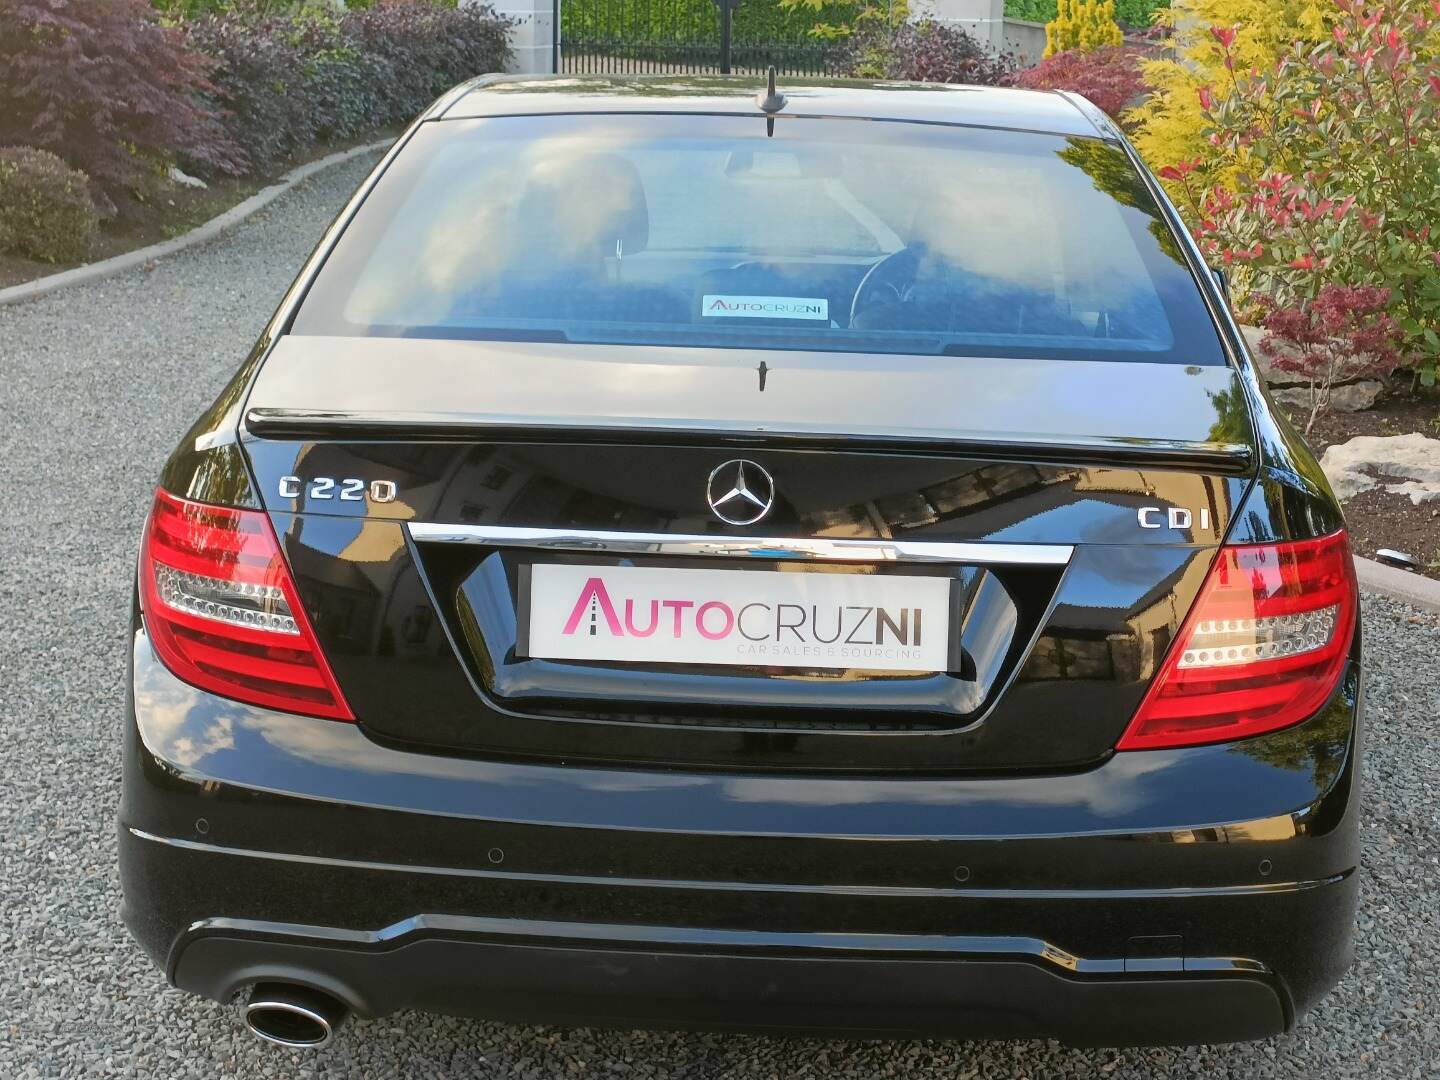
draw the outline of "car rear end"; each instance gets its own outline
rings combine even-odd
[[[777,118],[654,111],[523,120],[523,90],[421,122],[341,218],[246,366],[167,464],[141,548],[120,830],[127,922],[174,984],[219,1000],[257,983],[295,1017],[379,1016],[405,1007],[521,1020],[895,1035],[1054,1036],[1079,1044],[1235,1041],[1287,1030],[1348,964],[1355,898],[1359,640],[1355,585],[1339,513],[1306,449],[1269,411],[1216,289],[1161,198],[1114,133],[1065,103],[1069,133],[846,120],[822,100]],[[875,153],[893,162],[886,177],[937,210],[918,223],[877,191]],[[948,206],[932,179],[952,139],[969,201]],[[1019,233],[1003,250],[986,224],[1009,217]]]

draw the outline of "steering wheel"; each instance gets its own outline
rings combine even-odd
[[[853,297],[847,325],[853,326],[858,314],[877,303],[898,303],[906,300],[920,270],[922,251],[918,246],[907,246],[884,256],[871,265],[860,280]]]

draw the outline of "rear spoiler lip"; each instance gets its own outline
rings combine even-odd
[[[1252,472],[1256,459],[1254,447],[1240,443],[1104,436],[1060,437],[1021,434],[909,433],[866,432],[839,434],[797,429],[678,426],[647,419],[626,423],[518,419],[470,414],[363,411],[336,411],[251,407],[245,415],[245,429],[257,438],[341,439],[345,440],[451,442],[457,441],[639,443],[665,442],[675,445],[757,446],[777,443],[786,448],[871,450],[905,453],[962,453],[977,459],[1027,459],[1062,464],[1167,465],[1241,474]]]

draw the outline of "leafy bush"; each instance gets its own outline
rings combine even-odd
[[[158,11],[177,19],[193,18],[207,14],[233,13],[253,17],[263,17],[288,13],[304,5],[307,0],[151,0],[152,6]],[[345,0],[326,0],[337,6],[345,6]],[[349,6],[370,6],[351,0]]]
[[[236,18],[205,16],[183,26],[188,45],[214,60],[207,97],[214,107],[223,112],[225,126],[234,143],[243,148],[247,171],[267,171],[318,138],[311,103],[303,90],[306,64],[304,54],[297,44],[279,33],[280,21],[249,22]]]
[[[337,7],[347,7],[353,10],[367,9],[395,2],[395,0],[328,0]],[[454,9],[459,6],[459,0],[422,0],[430,5]],[[283,0],[250,0],[250,2],[272,3],[283,2]]]
[[[207,64],[186,48],[177,30],[160,25],[146,0],[8,0],[0,5],[0,144],[27,144],[54,151],[89,175],[103,209],[114,212],[114,200],[142,186],[164,163],[179,154],[215,173],[236,173],[242,161],[214,112],[202,103]]]
[[[1220,101],[1230,94],[1230,73],[1223,63],[1225,58],[1210,30],[1214,26],[1235,30],[1231,54],[1236,71],[1269,70],[1297,41],[1313,47],[1329,36],[1335,10],[1333,0],[1185,0],[1183,7],[1157,12],[1157,25],[1170,31],[1174,56],[1143,62],[1141,71],[1152,93],[1128,115],[1131,139],[1147,162],[1156,167],[1194,161],[1201,185],[1233,184],[1243,169],[1208,141],[1207,123],[1199,108],[1198,91],[1206,87]],[[1173,196],[1179,193],[1174,183],[1165,184]]]
[[[296,87],[310,114],[300,127],[305,134],[302,142],[351,139],[384,126],[412,117],[448,86],[490,68],[473,69],[438,63],[425,55],[421,38],[427,27],[396,25],[394,39],[381,41],[377,50],[373,41],[357,40],[357,27],[378,17],[373,10],[344,15],[308,14],[291,20],[279,33],[298,49],[301,59]],[[455,11],[434,10],[427,0],[417,3],[411,0],[405,10],[425,10],[447,25],[457,21]],[[427,91],[414,92],[418,81]],[[447,77],[437,80],[434,73],[444,73]]]
[[[1092,51],[1071,50],[1053,55],[1034,67],[1020,71],[1015,80],[1016,84],[1031,89],[1062,89],[1080,93],[1110,116],[1119,119],[1124,109],[1145,91],[1145,86],[1140,71],[1140,56],[1137,51],[1121,46],[1110,46]]]
[[[339,6],[344,6],[355,10],[372,8],[394,2],[396,0],[331,0]],[[459,0],[423,0],[431,5],[449,8],[455,8],[459,6]]]
[[[846,38],[869,25],[872,30],[884,27],[892,30],[907,21],[910,15],[909,0],[775,0],[780,10],[793,20],[784,28],[788,32],[798,27],[808,38],[831,42]],[[765,35],[765,27],[753,28],[744,24],[737,18],[734,29],[737,36],[747,32],[753,41],[756,37],[755,28]],[[761,40],[779,40],[772,29],[768,37],[760,36]],[[760,0],[755,7],[762,7],[773,0]],[[736,13],[743,12],[748,5],[742,4]]]
[[[1058,0],[1056,17],[1045,26],[1047,44],[1043,56],[1048,58],[1062,52],[1075,50],[1088,51],[1109,46],[1120,46],[1123,41],[1123,34],[1115,20],[1114,0]]]
[[[507,35],[509,21],[497,15],[489,5],[449,9],[414,0],[395,0],[346,15],[341,28],[361,56],[372,58],[378,63],[374,71],[363,73],[371,85],[370,110],[382,125],[409,120],[426,107],[435,97],[461,80],[485,73],[503,70],[510,56]]]
[[[412,118],[444,90],[465,78],[503,68],[508,56],[507,23],[487,7],[450,8],[425,0],[403,0],[339,14],[315,11],[256,19],[234,14],[205,16],[182,24],[189,46],[214,59],[208,93],[211,106],[224,111],[226,128],[244,152],[250,169],[266,171],[320,141],[349,139]]]
[[[1426,385],[1434,382],[1440,355],[1440,58],[1440,20],[1430,0],[1391,0],[1383,6],[1337,0],[1331,34],[1317,47],[1297,47],[1269,69],[1246,74],[1236,55],[1236,31],[1218,26],[1211,32],[1228,74],[1226,96],[1207,86],[1196,93],[1208,145],[1237,164],[1233,188],[1206,183],[1195,159],[1168,166],[1160,173],[1174,184],[1202,245],[1215,257],[1234,267],[1239,281],[1281,313],[1294,310],[1305,319],[1333,286],[1382,290],[1397,331],[1397,359],[1413,365]]]
[[[0,148],[0,250],[47,262],[73,262],[85,259],[98,226],[98,213],[89,192],[89,178],[82,172],[68,168],[60,158],[47,151],[22,146]]]
[[[988,49],[962,28],[925,19],[891,28],[876,19],[859,24],[846,40],[848,54],[843,65],[852,75],[902,80],[985,85],[1007,85],[1014,77],[1016,66],[1014,58],[1008,55],[992,55]]]

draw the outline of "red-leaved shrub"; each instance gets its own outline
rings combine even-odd
[[[205,86],[206,60],[186,48],[178,31],[160,24],[147,0],[5,0],[0,5],[0,144],[25,144],[51,150],[89,175],[103,206],[113,212],[115,199],[138,188],[160,163],[181,156],[216,173],[238,173],[244,160],[200,95]]]
[[[1330,284],[1323,286],[1315,299],[1279,306],[1262,301],[1268,310],[1261,323],[1268,333],[1259,346],[1275,368],[1304,376],[1308,382],[1310,401],[1305,433],[1309,433],[1318,415],[1327,408],[1334,385],[1365,376],[1386,376],[1402,362],[1398,347],[1405,338],[1395,319],[1387,313],[1392,293],[1385,287],[1352,287]]]
[[[1111,46],[1092,51],[1070,50],[1056,54],[1033,67],[1019,72],[1015,80],[1016,85],[1031,89],[1066,90],[1081,94],[1111,117],[1118,118],[1123,109],[1145,92],[1145,85],[1139,67],[1139,54],[1123,46]]]
[[[841,66],[850,75],[900,80],[981,85],[1007,85],[1014,76],[1017,61],[1009,54],[994,55],[972,35],[961,27],[927,19],[890,26],[882,19],[864,21],[847,39],[848,56]]]

